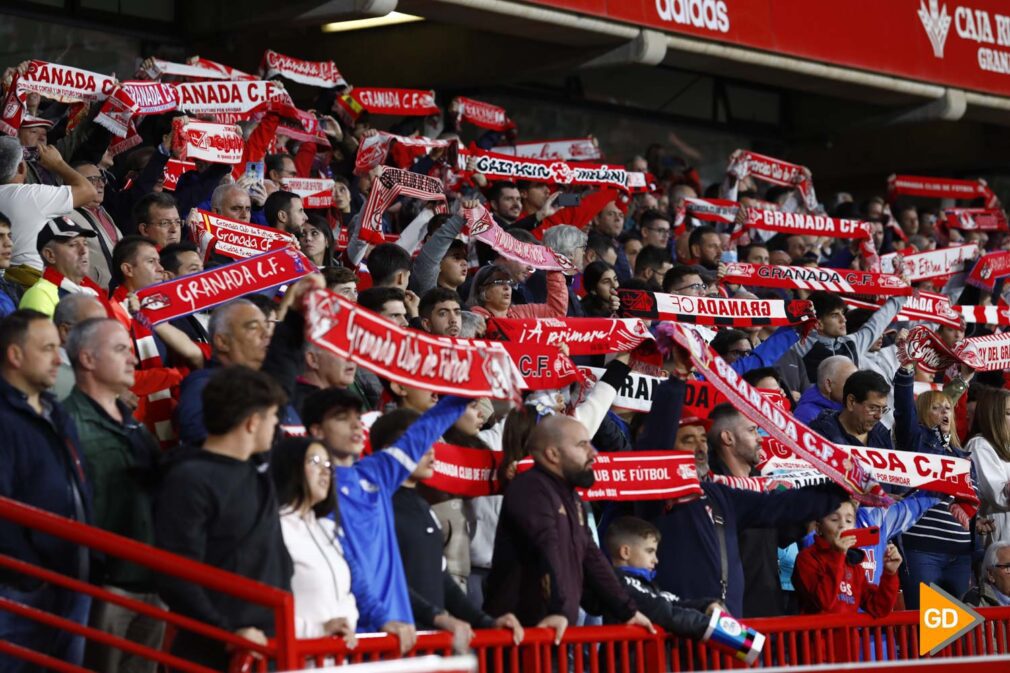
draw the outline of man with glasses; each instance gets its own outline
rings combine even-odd
[[[893,446],[890,430],[879,421],[890,410],[886,403],[892,386],[879,373],[868,370],[860,370],[851,374],[845,383],[843,390],[843,408],[839,411],[828,411],[823,413],[810,424],[810,428],[836,444],[861,446],[892,450]]]
[[[998,607],[1010,605],[1010,541],[1003,540],[991,543],[985,553],[981,571],[982,584],[971,589],[965,594],[963,601],[970,605],[981,607]]]
[[[640,217],[640,234],[643,246],[651,246],[663,249],[669,249],[672,226],[668,218],[662,213],[654,209],[648,209]]]
[[[88,276],[102,287],[108,287],[111,275],[112,251],[118,241],[122,239],[123,234],[108,211],[102,206],[105,198],[106,179],[101,170],[96,164],[85,161],[76,161],[70,166],[87,179],[96,190],[96,198],[71,212],[68,217],[80,227],[94,231],[96,236],[87,240],[90,253],[90,265]]]
[[[154,240],[159,251],[172,244],[180,243],[182,235],[182,221],[179,215],[175,198],[169,194],[162,192],[154,192],[147,195],[137,202],[133,210],[133,219],[138,233],[142,236]]]

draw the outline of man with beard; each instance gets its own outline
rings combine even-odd
[[[584,589],[592,592],[608,613],[629,624],[637,624],[652,629],[650,620],[640,613],[625,591],[607,560],[594,541],[586,522],[585,510],[574,489],[591,487],[596,480],[591,467],[597,455],[584,425],[568,416],[547,416],[531,432],[528,445],[536,467],[514,478],[505,494],[496,537],[484,608],[492,616],[514,613],[523,625],[554,628],[559,642],[567,626],[577,620]]]

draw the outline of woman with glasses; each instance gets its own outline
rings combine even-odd
[[[333,253],[334,241],[332,231],[326,221],[316,216],[310,216],[308,221],[303,225],[301,231],[297,234],[301,250],[320,269],[324,269],[333,265]]]
[[[547,271],[547,301],[543,304],[512,305],[513,280],[510,273],[502,267],[492,264],[480,269],[475,276],[471,288],[469,302],[470,310],[484,317],[521,318],[563,318],[567,315],[568,303],[568,290],[563,274],[559,271]]]
[[[960,523],[950,511],[951,500],[945,499],[930,507],[902,536],[906,563],[901,575],[907,609],[917,609],[919,605],[919,582],[936,584],[952,595],[960,597],[967,591],[971,572],[974,524],[971,530]],[[906,364],[898,368],[894,378],[894,429],[897,449],[957,458],[968,458],[970,454],[962,449],[955,427],[954,406],[965,386],[940,391],[927,391],[914,398],[914,367]]]
[[[288,437],[279,441],[272,450],[271,469],[281,506],[280,515],[283,538],[294,567],[291,586],[295,601],[296,635],[300,638],[313,638],[334,635],[342,636],[353,647],[358,614],[355,598],[351,591],[351,571],[336,533],[339,522],[330,457],[324,446],[319,442],[305,437]],[[336,523],[328,517],[335,513]]]

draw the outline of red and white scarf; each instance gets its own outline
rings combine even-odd
[[[176,438],[172,418],[177,402],[173,397],[171,388],[166,388],[146,394],[143,422],[157,438],[162,448],[168,448],[174,444]],[[146,320],[133,318],[128,327],[138,361],[137,370],[147,371],[164,368],[165,364],[160,355],[151,326]],[[121,284],[112,295],[112,302],[118,304],[123,315],[129,315],[127,304],[128,288]]]
[[[600,161],[603,157],[597,140],[593,137],[579,138],[523,142],[508,146],[495,146],[494,152],[504,155],[549,160],[557,160],[583,162]]]
[[[569,259],[546,246],[520,241],[509,234],[496,223],[491,215],[482,204],[475,208],[462,210],[466,222],[464,233],[474,239],[487,244],[499,254],[511,260],[520,262],[537,269],[552,271],[573,272],[577,270]]]
[[[809,177],[809,172],[805,167],[778,159],[749,151],[737,150],[732,155],[726,170],[727,174],[736,178],[726,195],[728,199],[735,201],[737,197],[739,181],[749,176],[777,185],[796,188],[801,195],[808,210],[815,210],[818,205],[812,182]]]
[[[207,162],[233,165],[241,163],[245,146],[241,130],[236,125],[197,121],[177,116],[173,121],[173,147],[178,150],[180,160],[202,160]]]
[[[974,286],[992,292],[997,280],[1010,274],[1010,251],[1000,251],[986,254],[974,264],[966,282]]]
[[[505,108],[484,102],[460,96],[454,99],[452,105],[456,109],[457,125],[464,121],[479,127],[500,132],[513,128],[515,124],[508,116]]]
[[[186,161],[170,158],[166,163],[163,173],[163,189],[167,191],[175,191],[179,180],[183,174],[189,171],[196,170],[196,163],[191,161]]]
[[[450,163],[455,163],[455,156],[458,146],[458,139],[440,140],[431,139],[421,136],[401,136],[381,131],[376,134],[362,139],[356,157],[354,172],[359,175],[364,174],[385,162],[391,146],[394,141],[407,147],[420,148],[427,152],[437,148],[450,149]]]
[[[905,304],[895,316],[894,321],[929,322],[958,329],[963,326],[961,312],[957,311],[958,307],[952,307],[949,298],[944,294],[920,291],[908,298]],[[846,304],[851,308],[862,308],[876,311],[882,304],[861,301],[845,297]]]
[[[444,394],[517,400],[525,383],[503,345],[488,341],[438,337],[414,330],[402,328],[331,291],[317,289],[307,297],[305,308],[307,338],[314,343],[391,381]]]
[[[202,59],[191,63],[176,63],[159,59],[153,59],[153,67],[138,72],[136,76],[157,79],[165,75],[182,79],[205,80],[218,80],[231,79],[222,67],[212,67],[213,62]]]
[[[916,362],[922,370],[932,373],[942,370],[956,364],[965,364],[978,371],[1002,371],[1010,369],[1010,333],[1000,333],[961,340],[951,349],[931,330],[923,326],[917,326],[911,330],[903,343],[899,343],[899,350],[898,354],[900,362]]]
[[[904,341],[898,342],[897,353],[899,362],[904,363],[914,362],[921,369],[931,374],[940,371],[960,362],[960,358],[952,350],[948,348],[936,333],[926,325],[918,325],[910,330]]]
[[[446,198],[442,183],[439,179],[424,175],[390,167],[382,167],[379,175],[373,182],[369,196],[361,214],[361,225],[358,238],[369,244],[379,244],[387,241],[382,232],[382,214],[400,195],[427,201],[436,201],[436,212],[446,212]]]
[[[259,80],[250,81],[212,81],[179,83],[173,85],[175,92],[179,110],[194,115],[234,115],[238,118],[247,119],[253,114],[268,108],[272,100],[278,97],[283,97],[279,88],[271,82]]]
[[[42,278],[56,286],[58,291],[58,297],[61,298],[69,294],[88,294],[96,297],[104,304],[106,303],[105,298],[107,292],[88,276],[84,276],[80,282],[76,283],[68,278],[53,267],[47,266],[43,270]]]
[[[1003,210],[992,208],[953,208],[944,210],[946,226],[951,229],[958,229],[964,231],[1008,231],[1008,225],[1007,219]]]
[[[834,238],[855,239],[866,239],[872,237],[871,223],[856,220],[832,218],[827,216],[785,212],[751,207],[746,209],[747,217],[745,228],[755,229],[795,235],[825,236]],[[741,229],[733,233],[733,238],[737,238],[743,234],[746,229]]]
[[[740,263],[729,263],[721,282],[731,284],[740,284],[750,286],[796,289],[823,290],[842,293],[897,296],[910,296],[913,290],[900,276],[895,275],[845,269],[837,269]]]
[[[375,115],[408,116],[420,116],[439,115],[441,111],[435,101],[435,95],[433,90],[369,87],[355,87],[349,92],[337,98],[337,102],[346,117],[353,122],[365,111]]]
[[[811,430],[786,411],[771,403],[736,373],[726,361],[719,356],[687,327],[676,323],[665,323],[672,327],[672,334],[677,344],[688,351],[696,369],[726,397],[730,403],[746,417],[765,429],[768,433],[851,493],[861,502],[877,506],[888,506],[892,501],[862,465],[850,459],[843,450]]]
[[[236,260],[255,256],[267,251],[296,245],[293,236],[277,229],[231,219],[197,209],[198,218],[191,218],[192,235],[202,254],[206,257],[214,252]]]
[[[574,383],[584,383],[588,381],[586,374],[576,367],[570,358],[554,348],[543,348],[527,345],[521,346],[507,342],[501,342],[509,354],[523,378],[528,390],[556,390],[567,387]]]
[[[169,85],[158,82],[126,82],[116,87],[112,93],[105,101],[94,121],[109,130],[114,135],[124,139],[132,131],[137,133],[134,125],[136,117],[159,114],[174,110],[177,105],[173,88]]]
[[[961,315],[965,323],[976,324],[989,324],[993,325],[1006,326],[1010,325],[1010,307],[1001,303],[1000,305],[982,306],[977,306],[955,305],[950,307]]]
[[[657,451],[638,451],[630,453],[599,453],[592,467],[596,482],[591,489],[576,489],[581,499],[588,501],[605,500],[646,500],[669,499],[680,501],[697,498],[702,494],[692,454],[685,452]],[[437,490],[462,497],[477,497],[502,493],[502,486],[497,478],[504,459],[504,453],[438,443],[433,446],[435,455],[434,475],[423,483]],[[533,459],[524,459],[517,464],[518,472],[525,472],[534,466]]]
[[[308,61],[287,56],[268,49],[263,54],[260,70],[264,79],[270,79],[278,75],[295,82],[306,85],[323,88],[331,88],[339,86],[346,86],[347,82],[340,73],[333,61]]]
[[[584,185],[616,187],[628,191],[628,172],[620,165],[595,164],[560,160],[544,160],[511,156],[494,152],[486,152],[472,147],[466,150],[460,150],[460,162],[464,164],[470,156],[474,161],[473,171],[482,174],[490,180],[525,180],[557,185]]]
[[[281,183],[281,189],[297,194],[301,200],[305,209],[328,208],[333,207],[333,196],[334,180],[330,179],[296,178],[284,178]]]
[[[996,334],[965,339],[955,346],[954,353],[960,361],[978,371],[1003,371],[1010,370],[1010,333],[998,333]]]
[[[274,104],[270,107],[286,118],[277,126],[277,136],[284,136],[299,142],[315,143],[327,148],[331,147],[329,140],[320,125],[319,120],[314,114],[281,104]]]
[[[227,79],[245,81],[257,80],[259,78],[251,74],[241,71],[230,66],[196,56],[198,57],[190,57],[187,61],[190,65],[214,71],[215,70],[224,74]]]
[[[904,255],[897,253],[891,253],[880,257],[881,270],[885,273],[893,273],[900,274],[901,268],[897,266],[900,260],[911,282],[941,278],[963,271],[965,262],[978,256],[979,250],[977,244],[972,243],[967,245],[952,246],[924,252]]]
[[[754,299],[733,299],[718,297],[693,297],[646,291],[620,289],[621,311],[624,316],[696,324],[741,327],[795,325],[815,319],[811,302],[798,300],[794,301]]]
[[[24,75],[15,74],[8,89],[0,116],[0,131],[8,135],[15,136],[20,128],[22,119],[27,109],[27,96],[30,91],[62,103],[95,102],[105,100],[113,91],[117,84],[115,79],[98,73],[53,63],[33,59],[29,64]]]
[[[510,342],[516,346],[528,345],[557,348],[563,343],[568,345],[570,355],[594,355],[632,351],[641,344],[653,338],[643,321],[637,318],[621,319],[595,318],[551,318],[529,319],[493,318],[488,320],[486,338],[498,341]]]
[[[741,206],[738,202],[725,199],[684,198],[676,209],[673,227],[678,236],[686,231],[687,218],[692,217],[699,220],[711,222],[734,223]]]
[[[315,271],[315,267],[305,255],[290,246],[206,270],[202,272],[173,279],[144,288],[136,293],[140,302],[141,313],[145,322],[152,326],[212,308],[249,294],[262,292],[291,283]]]
[[[901,175],[892,175],[888,180],[889,197],[893,200],[894,196],[903,195],[921,197],[962,199],[969,200],[979,198],[985,199],[986,208],[999,208],[999,201],[994,192],[981,180],[973,180]]]

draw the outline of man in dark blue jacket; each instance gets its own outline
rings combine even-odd
[[[832,484],[771,494],[749,492],[704,480],[702,498],[669,507],[665,501],[636,503],[637,515],[652,522],[662,533],[656,579],[660,587],[685,599],[715,596],[720,598],[732,614],[743,614],[744,579],[743,562],[738,541],[738,531],[751,528],[771,528],[814,520],[836,509],[845,498],[842,489]],[[637,441],[637,450],[673,449],[684,400],[685,385],[682,380],[671,378],[658,385],[653,398],[652,412],[648,415]]]
[[[878,373],[870,370],[859,370],[850,375],[843,388],[843,408],[839,411],[825,411],[808,425],[809,427],[833,443],[887,449],[893,449],[890,430],[879,421],[888,411],[887,400],[892,386]]]
[[[0,427],[5,435],[0,444],[0,495],[87,524],[91,519],[91,496],[83,465],[76,429],[71,419],[47,389],[54,385],[60,364],[60,338],[54,323],[42,314],[31,310],[17,310],[0,321]],[[90,572],[87,548],[0,520],[0,553],[85,582]],[[84,625],[87,621],[91,598],[20,574],[2,572],[0,576],[0,596]],[[6,611],[0,611],[0,639],[79,666],[83,660],[84,638],[25,619]],[[35,670],[16,660],[0,666],[4,672]]]

